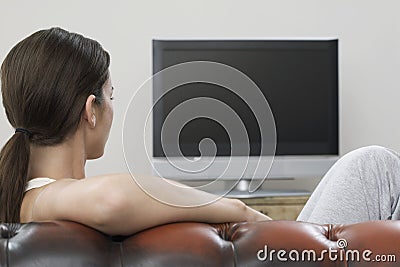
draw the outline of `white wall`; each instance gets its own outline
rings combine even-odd
[[[372,0],[265,0],[257,1],[213,0],[191,1],[187,0],[149,1],[87,1],[71,0],[67,1],[41,0],[10,1],[0,0],[0,61],[16,42],[39,29],[57,26],[97,39],[112,55],[112,77],[115,88],[115,119],[106,155],[101,159],[88,163],[88,175],[112,172],[126,172],[122,150],[121,131],[124,112],[131,96],[141,83],[151,75],[151,37],[302,37],[337,36],[340,40],[340,147],[341,154],[358,147],[370,144],[381,144],[400,151],[400,126],[399,122],[400,108],[399,102],[400,98],[399,82],[400,70],[400,17],[398,13],[400,5],[397,0],[376,1]],[[4,110],[0,111],[0,146],[14,133],[6,119]],[[139,153],[135,157],[135,171],[150,173],[150,169],[143,154]],[[149,110],[151,103],[151,92],[147,92],[139,108],[138,116]],[[137,130],[136,142],[143,142],[142,129]]]

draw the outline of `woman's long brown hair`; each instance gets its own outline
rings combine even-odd
[[[108,70],[110,62],[109,54],[104,50],[98,42],[75,33],[71,33],[59,28],[53,28],[39,31],[26,38],[13,47],[3,62],[1,68],[1,89],[4,107],[10,124],[15,128],[22,128],[31,132],[32,136],[17,131],[8,141],[0,152],[0,222],[20,222],[20,211],[26,185],[28,181],[28,173],[31,145],[50,146],[61,143],[66,137],[77,129],[87,97],[93,93],[96,97],[96,103],[101,104],[103,99],[102,86],[108,78]]]

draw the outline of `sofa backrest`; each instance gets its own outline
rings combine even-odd
[[[73,222],[57,221],[49,221],[24,224],[0,224],[0,267],[33,267],[96,266],[101,267],[142,266],[271,266],[398,266],[400,259],[400,221],[377,221],[348,225],[322,225],[290,221],[273,221],[246,223],[207,224],[203,223],[176,223],[160,226],[129,236],[108,236],[88,227]]]

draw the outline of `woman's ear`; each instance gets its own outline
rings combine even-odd
[[[96,125],[95,103],[95,101],[96,97],[93,95],[89,95],[86,101],[85,108],[83,112],[82,117],[85,121],[89,123],[90,128],[94,128]]]

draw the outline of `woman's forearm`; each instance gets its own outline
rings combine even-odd
[[[158,199],[157,196],[151,196],[140,188],[130,175],[118,175],[110,179],[109,183],[104,183],[110,193],[109,198],[109,205],[105,205],[105,212],[110,216],[107,216],[105,222],[98,226],[99,230],[111,234],[129,234],[155,226],[167,223],[187,221],[191,221],[213,223],[249,221],[269,220],[270,218],[248,207],[241,201],[234,199],[221,198],[210,203],[199,206],[191,207],[184,207],[165,204]],[[165,184],[161,182],[160,178],[152,177],[146,177],[147,186],[155,188],[160,188],[158,192],[166,197],[177,198],[180,202],[183,199],[188,199],[188,203],[194,203],[199,199],[209,199],[211,195],[205,192],[191,188],[170,185],[164,190]]]

